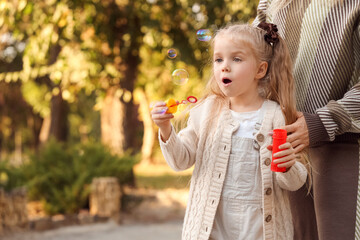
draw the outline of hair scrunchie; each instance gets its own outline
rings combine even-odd
[[[277,26],[274,24],[263,22],[261,22],[257,27],[262,29],[266,31],[266,33],[264,36],[265,41],[272,46],[273,46],[279,41],[279,37],[278,30]]]

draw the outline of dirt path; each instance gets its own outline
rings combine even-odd
[[[112,221],[83,226],[73,226],[60,228],[58,229],[41,232],[35,232],[19,233],[2,238],[2,240],[145,240],[181,240],[181,235],[182,221],[173,221],[164,223],[148,224],[131,224],[119,225]]]
[[[127,191],[128,204],[126,204],[127,213],[123,213],[122,218],[122,223],[118,224],[111,220],[105,223],[96,223],[84,225],[75,225],[44,231],[30,231],[14,233],[12,235],[0,236],[0,240],[181,240],[181,235],[182,223],[185,212],[186,203],[188,192],[186,189],[181,190],[169,189],[160,191],[152,190],[144,190],[139,189]]]

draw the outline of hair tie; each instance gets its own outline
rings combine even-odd
[[[264,36],[265,41],[272,46],[273,46],[279,41],[279,37],[278,30],[277,26],[274,24],[263,22],[261,22],[258,26],[258,28],[260,28],[266,31],[266,33]]]

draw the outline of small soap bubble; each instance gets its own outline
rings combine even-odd
[[[175,84],[179,85],[183,85],[187,83],[189,78],[189,75],[187,71],[183,69],[177,69],[173,71],[172,76],[172,80]]]
[[[164,108],[160,110],[156,113],[161,114],[165,114],[167,110],[167,108]]]
[[[159,114],[165,114],[168,109],[168,108],[164,106],[164,107],[159,108],[156,112],[155,110],[154,113]],[[151,102],[149,106],[151,112],[152,110],[153,112],[153,108],[157,107],[157,106],[159,102],[157,101],[155,102]]]
[[[174,48],[170,48],[167,52],[168,57],[171,59],[172,59],[176,58],[177,54],[177,52]]]
[[[201,29],[197,31],[197,39],[201,41],[210,41],[212,37],[211,35],[211,31],[207,29]]]

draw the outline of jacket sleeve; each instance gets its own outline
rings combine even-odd
[[[324,107],[317,110],[316,113],[324,126],[328,136],[323,140],[330,139],[332,142],[337,134],[338,135],[348,132],[355,133],[360,133],[360,78],[356,84],[346,93],[342,99],[335,101],[331,101]],[[308,125],[313,123],[307,116],[306,120]],[[310,137],[316,137],[314,136],[310,135]]]
[[[171,132],[169,139],[165,142],[163,142],[160,136],[160,131],[158,135],[159,137],[160,146],[164,157],[166,161],[171,168],[176,171],[180,171],[185,170],[191,167],[195,163],[196,149],[198,138],[194,128],[194,125],[191,116],[190,116],[187,127],[181,130],[177,135],[173,126]]]
[[[360,76],[356,79],[352,79],[348,82],[355,82],[354,86],[346,92],[342,98],[336,101],[333,100],[328,102],[327,105],[316,110],[316,114],[311,114],[303,113],[306,120],[309,132],[310,146],[312,146],[321,141],[333,141],[337,135],[340,135],[344,133],[360,133]],[[360,72],[360,58],[359,54],[354,54],[355,62],[354,70]],[[360,23],[354,29],[353,38],[357,38],[357,42],[360,41]],[[354,44],[354,52],[358,46],[359,45]]]
[[[304,165],[298,161],[296,161],[296,162],[289,170],[289,171],[283,173],[279,172],[275,173],[277,183],[278,183],[281,188],[287,190],[291,191],[295,191],[302,187],[305,183],[307,178],[307,171]]]
[[[257,15],[255,19],[252,24],[255,28],[259,23],[269,20],[267,16],[267,10],[269,2],[272,2],[268,0],[260,0],[257,9]]]
[[[294,165],[286,172],[282,173],[283,172],[276,172],[275,175],[276,182],[278,183],[281,188],[287,190],[291,191],[295,191],[302,187],[305,183],[307,178],[307,170],[305,166],[300,162],[296,161]],[[274,116],[279,116],[274,119],[274,128],[277,128],[285,125],[285,119],[281,110],[280,106],[278,106]]]

